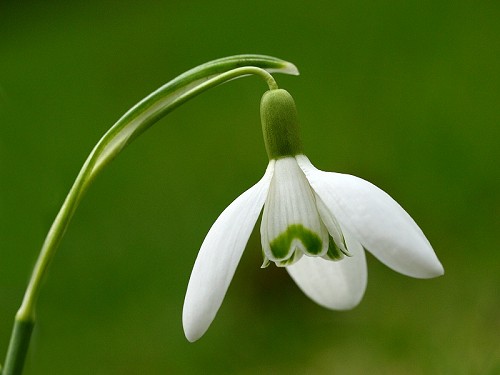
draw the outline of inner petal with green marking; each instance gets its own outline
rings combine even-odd
[[[287,229],[287,230],[271,241],[270,248],[273,255],[276,259],[285,259],[291,248],[292,251],[298,248],[302,249],[304,253],[314,256],[319,255],[322,251],[322,242],[320,236],[300,224],[292,224]]]
[[[315,256],[325,256],[329,247],[329,233],[321,219],[317,208],[314,194],[304,174],[293,157],[287,157],[276,160],[274,174],[270,186],[264,209],[261,226],[262,245],[265,258],[263,267],[271,261],[275,262],[278,266],[287,266],[299,260],[302,255]]]

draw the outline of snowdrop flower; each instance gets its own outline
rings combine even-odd
[[[183,309],[183,322],[185,334],[189,341],[195,341],[205,333],[218,311],[252,231],[262,210],[261,237],[265,267],[271,262],[284,267],[303,292],[315,302],[327,308],[339,310],[351,309],[359,303],[365,291],[367,274],[364,250],[368,250],[383,263],[397,272],[416,278],[431,278],[444,274],[443,268],[424,234],[407,212],[385,192],[365,180],[346,174],[324,172],[316,169],[302,152],[295,104],[288,91],[277,89],[265,93],[261,102],[261,118],[266,149],[270,160],[266,172],[260,181],[240,196],[225,209],[210,229],[201,247],[190,278]]]

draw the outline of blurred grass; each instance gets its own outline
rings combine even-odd
[[[369,256],[369,284],[363,303],[351,312],[330,312],[312,304],[293,284],[284,271],[272,267],[261,271],[258,234],[254,233],[223,306],[206,336],[190,345],[183,336],[180,317],[187,280],[199,246],[216,216],[236,197],[262,175],[267,161],[260,134],[258,104],[265,87],[258,79],[243,79],[211,91],[168,116],[129,148],[99,177],[80,207],[58,253],[40,299],[37,325],[25,374],[257,374],[431,374],[492,374],[500,372],[500,290],[500,257],[496,244],[499,219],[499,86],[498,3],[490,1],[328,2],[190,2],[26,2],[0,4],[0,354],[5,352],[13,318],[39,247],[49,226],[86,155],[105,130],[134,103],[176,75],[200,63],[219,57],[240,53],[264,53],[296,62],[302,74],[299,78],[276,76],[280,86],[289,90],[297,100],[306,152],[319,168],[355,174],[380,185],[401,203],[424,229],[446,269],[445,277],[424,281],[399,276]]]

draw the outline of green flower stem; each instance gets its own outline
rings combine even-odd
[[[21,374],[24,364],[34,324],[34,320],[30,319],[25,320],[21,320],[16,316],[7,354],[5,366],[3,369],[2,375],[13,374]]]
[[[88,157],[78,175],[51,227],[44,242],[20,307],[16,315],[12,334],[2,375],[21,375],[35,319],[35,305],[40,292],[41,282],[52,260],[71,219],[84,194],[98,173],[118,155],[121,150],[161,118],[192,98],[209,89],[236,78],[249,75],[257,75],[263,78],[271,90],[279,88],[269,72],[285,73],[295,75],[299,73],[293,64],[276,58],[259,55],[238,55],[217,60],[201,65],[177,77],[148,96],[133,107],[118,120],[99,141]]]

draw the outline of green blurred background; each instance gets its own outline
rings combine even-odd
[[[429,238],[446,269],[445,277],[422,281],[399,275],[369,256],[369,283],[363,302],[351,312],[328,312],[307,299],[281,268],[261,269],[259,234],[255,230],[220,312],[206,335],[193,345],[185,340],[181,324],[181,308],[191,268],[203,238],[221,210],[262,176],[267,162],[260,131],[258,104],[266,86],[257,78],[245,78],[209,91],[165,118],[126,150],[96,181],[77,212],[48,275],[39,303],[38,317],[25,374],[500,374],[500,252],[498,247],[499,213],[499,1],[271,1],[223,2],[219,1],[141,1],[1,2],[0,9],[0,354],[3,361],[14,315],[20,303],[32,265],[51,222],[89,151],[111,124],[141,98],[185,70],[212,59],[240,53],[270,54],[294,62],[301,70],[301,77],[275,76],[279,84],[293,94],[297,102],[306,152],[317,168],[359,175],[385,189],[410,212]]]

